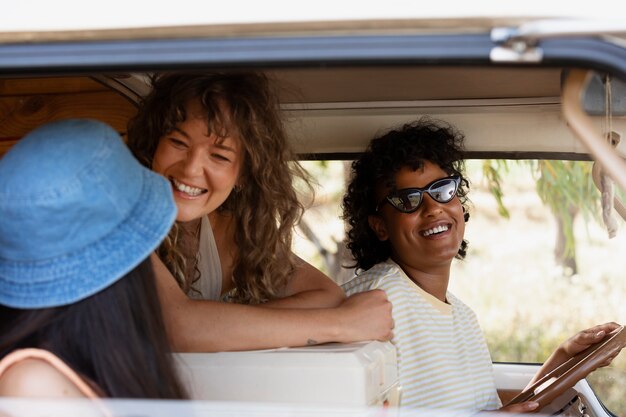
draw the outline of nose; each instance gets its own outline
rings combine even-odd
[[[422,215],[425,217],[434,217],[443,212],[442,203],[438,202],[431,197],[427,192],[423,197],[422,206]]]
[[[187,154],[183,162],[183,172],[185,176],[192,177],[197,176],[202,174],[204,167],[204,158],[202,152],[196,149],[192,148],[187,152]]]

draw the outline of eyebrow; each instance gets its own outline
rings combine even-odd
[[[223,143],[225,139],[220,137],[218,137],[215,142],[215,145],[221,149],[225,151],[231,152],[236,154],[238,152],[232,147],[228,146]],[[191,140],[191,136],[186,132],[178,127],[175,127],[171,130],[179,133],[189,140]]]
[[[185,131],[184,131],[177,127],[175,127],[171,130],[174,132],[180,133],[182,135],[189,139],[190,139],[189,133],[188,135]]]
[[[216,141],[215,145],[221,149],[226,151],[231,152],[236,154],[237,153],[235,149],[234,148],[223,144],[223,142],[218,142]]]
[[[237,154],[237,150],[233,147],[225,144],[226,139],[230,137],[233,141],[232,137],[225,135],[221,135],[214,133],[212,134],[216,136],[216,139],[214,143],[215,145],[216,146],[222,150],[230,152]]]

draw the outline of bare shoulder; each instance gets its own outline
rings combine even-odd
[[[61,372],[44,360],[33,358],[29,358],[21,361],[9,367],[0,378],[0,396],[29,397],[84,397],[84,394]]]

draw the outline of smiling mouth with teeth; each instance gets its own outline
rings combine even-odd
[[[425,238],[432,235],[441,233],[449,230],[449,226],[447,225],[440,225],[424,231],[422,234]]]
[[[173,178],[170,178],[170,181],[176,190],[184,193],[189,195],[193,197],[198,196],[207,192],[208,190],[200,188],[190,186],[180,182]]]

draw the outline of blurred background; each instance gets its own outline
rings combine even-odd
[[[622,220],[616,237],[609,239],[600,213],[600,195],[591,182],[591,162],[546,161],[469,160],[466,167],[470,183],[471,217],[466,227],[466,239],[470,242],[466,260],[453,262],[450,289],[476,312],[495,362],[542,363],[560,343],[580,330],[609,321],[626,322],[626,279],[626,231]],[[350,161],[304,161],[304,165],[316,182],[314,199],[308,198],[309,207],[297,232],[293,250],[340,283],[352,278],[354,271],[341,266],[351,264],[343,244],[344,228],[340,208]],[[611,366],[593,373],[588,379],[592,387],[607,408],[617,415],[626,415],[626,354],[622,353]]]

